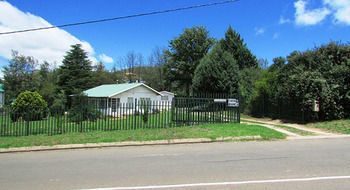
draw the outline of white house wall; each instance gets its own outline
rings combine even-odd
[[[120,98],[120,103],[127,103],[128,101],[128,97],[132,97],[134,102],[136,100],[134,99],[140,100],[140,98],[150,98],[151,101],[154,101],[159,100],[160,95],[159,95],[147,88],[143,86],[140,86],[136,87],[120,94],[116,95],[110,98]]]
[[[111,105],[108,105],[108,108],[102,109],[100,109],[101,112],[108,115],[115,117],[120,117],[120,115],[124,115],[125,114],[130,115],[134,114],[135,108],[134,106],[132,109],[126,109],[127,104],[125,103],[128,103],[128,97],[132,97],[133,99],[133,103],[135,102],[135,98],[138,102],[141,98],[149,98],[152,102],[151,107],[152,105],[152,109],[165,110],[169,110],[171,106],[171,101],[161,101],[161,95],[160,95],[149,89],[143,86],[139,86],[129,90],[111,97],[109,97],[115,99],[119,98],[120,100],[120,106],[122,106],[123,107],[118,107],[116,112],[112,111]],[[138,105],[136,109],[139,113],[143,113],[143,112],[142,108]],[[153,110],[149,112],[152,114]]]

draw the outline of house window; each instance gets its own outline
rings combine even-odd
[[[168,101],[168,96],[161,96],[161,100]]]
[[[152,100],[149,98],[140,98],[140,101],[143,102],[150,102]]]
[[[134,98],[132,97],[128,97],[127,100],[127,107],[128,109],[132,109],[133,108]]]
[[[109,99],[109,104],[111,107],[112,108],[112,112],[116,112],[117,111],[117,107],[118,109],[120,105],[120,98],[113,98]]]
[[[97,101],[99,101],[98,106],[99,109],[106,109],[107,107],[107,103],[105,98],[102,98]]]
[[[150,110],[151,106],[151,99],[149,98],[140,98],[140,100],[139,105],[142,110],[147,110],[145,109]]]

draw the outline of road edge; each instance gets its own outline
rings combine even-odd
[[[73,149],[99,148],[110,147],[116,147],[135,146],[158,145],[184,144],[203,143],[222,142],[231,141],[254,140],[262,140],[261,136],[244,136],[240,137],[221,137],[214,139],[207,138],[185,139],[158,140],[156,141],[140,141],[142,142],[136,141],[117,142],[105,143],[98,143],[76,144],[57,145],[51,146],[39,146],[25,147],[13,148],[3,149],[5,148],[0,149],[0,154],[3,153],[27,152],[38,151],[62,150]]]

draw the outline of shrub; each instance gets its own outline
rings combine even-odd
[[[141,101],[141,110],[143,111],[142,115],[142,119],[144,123],[147,123],[148,121],[148,115],[151,108],[151,104],[150,106],[151,102],[149,101]]]
[[[51,115],[57,116],[61,116],[64,115],[66,101],[66,97],[64,91],[61,90],[56,96],[54,101],[53,102],[52,106],[50,108]]]
[[[350,99],[347,95],[350,89],[350,45],[332,42],[331,43],[303,52],[292,52],[287,58],[287,63],[285,64],[286,60],[281,58],[274,59],[274,63],[269,69],[265,71],[262,77],[255,85],[255,90],[251,105],[252,114],[256,116],[271,116],[277,118],[299,121],[300,122],[307,122],[338,119],[350,117]],[[317,112],[313,112],[313,101],[319,101],[320,110]]]
[[[11,107],[11,117],[12,121],[16,121],[21,117],[24,119],[29,121],[40,120],[46,117],[48,112],[48,108],[46,102],[39,93],[35,92],[25,91],[18,95],[18,96]]]
[[[69,117],[72,122],[76,122],[79,123],[83,121],[88,120],[94,121],[100,117],[101,116],[101,112],[97,110],[92,108],[88,103],[88,98],[85,94],[81,93],[80,94],[74,95],[72,102],[72,107],[69,112],[68,115],[68,119]]]

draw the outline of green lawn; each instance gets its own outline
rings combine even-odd
[[[162,112],[155,114],[149,114],[146,122],[142,115],[125,115],[119,118],[107,116],[103,116],[94,121],[84,121],[80,123],[73,122],[66,116],[68,115],[56,117],[49,116],[39,121],[31,121],[27,122],[23,120],[21,120],[14,122],[10,119],[9,115],[0,115],[0,133],[4,136],[24,136],[27,132],[30,134],[53,134],[81,132],[86,132],[98,130],[125,130],[145,128],[165,128],[175,126],[171,121],[171,116],[170,112]]]
[[[58,117],[49,116],[39,121],[27,121],[20,119],[14,123],[8,114],[0,115],[0,136],[24,136],[28,133],[29,135],[36,134],[44,134],[51,135],[64,133],[87,132],[99,130],[99,131],[121,130],[125,130],[157,128],[167,128],[176,127],[186,124],[179,122],[172,122],[172,113],[169,111],[160,111],[162,112],[149,114],[146,121],[143,115],[118,115],[118,117],[102,116],[94,121],[90,120],[84,121],[80,123],[74,122],[66,115],[56,116]],[[222,112],[191,112],[188,114],[183,114],[181,110],[174,113],[175,118],[174,119],[178,121],[189,121],[189,123],[199,123],[196,121],[207,121],[212,123],[218,120],[222,121],[224,117],[233,120],[232,116],[231,116],[226,113],[223,116]]]
[[[321,122],[314,123],[310,123],[306,125],[306,126],[323,129],[333,132],[338,133],[346,134],[350,134],[350,119],[343,119],[341,120],[337,120]]]
[[[271,124],[262,122],[251,121],[242,119],[241,121],[246,122],[260,124],[265,124],[270,125],[284,129],[293,133],[294,133],[304,136],[314,135],[315,134],[311,132],[298,129],[288,126],[275,124]]]
[[[18,147],[37,146],[43,145],[46,146],[50,146],[60,144],[81,144],[88,143],[111,142],[136,141],[168,140],[173,139],[196,138],[206,138],[215,139],[218,137],[228,137],[251,136],[256,136],[260,135],[264,140],[283,139],[287,136],[281,133],[261,126],[240,124],[227,123],[225,124],[206,124],[194,126],[181,127],[177,127],[166,129],[147,129],[127,130],[105,131],[94,131],[82,133],[74,133],[50,136],[46,135],[37,135],[17,137],[0,137],[0,148]]]

